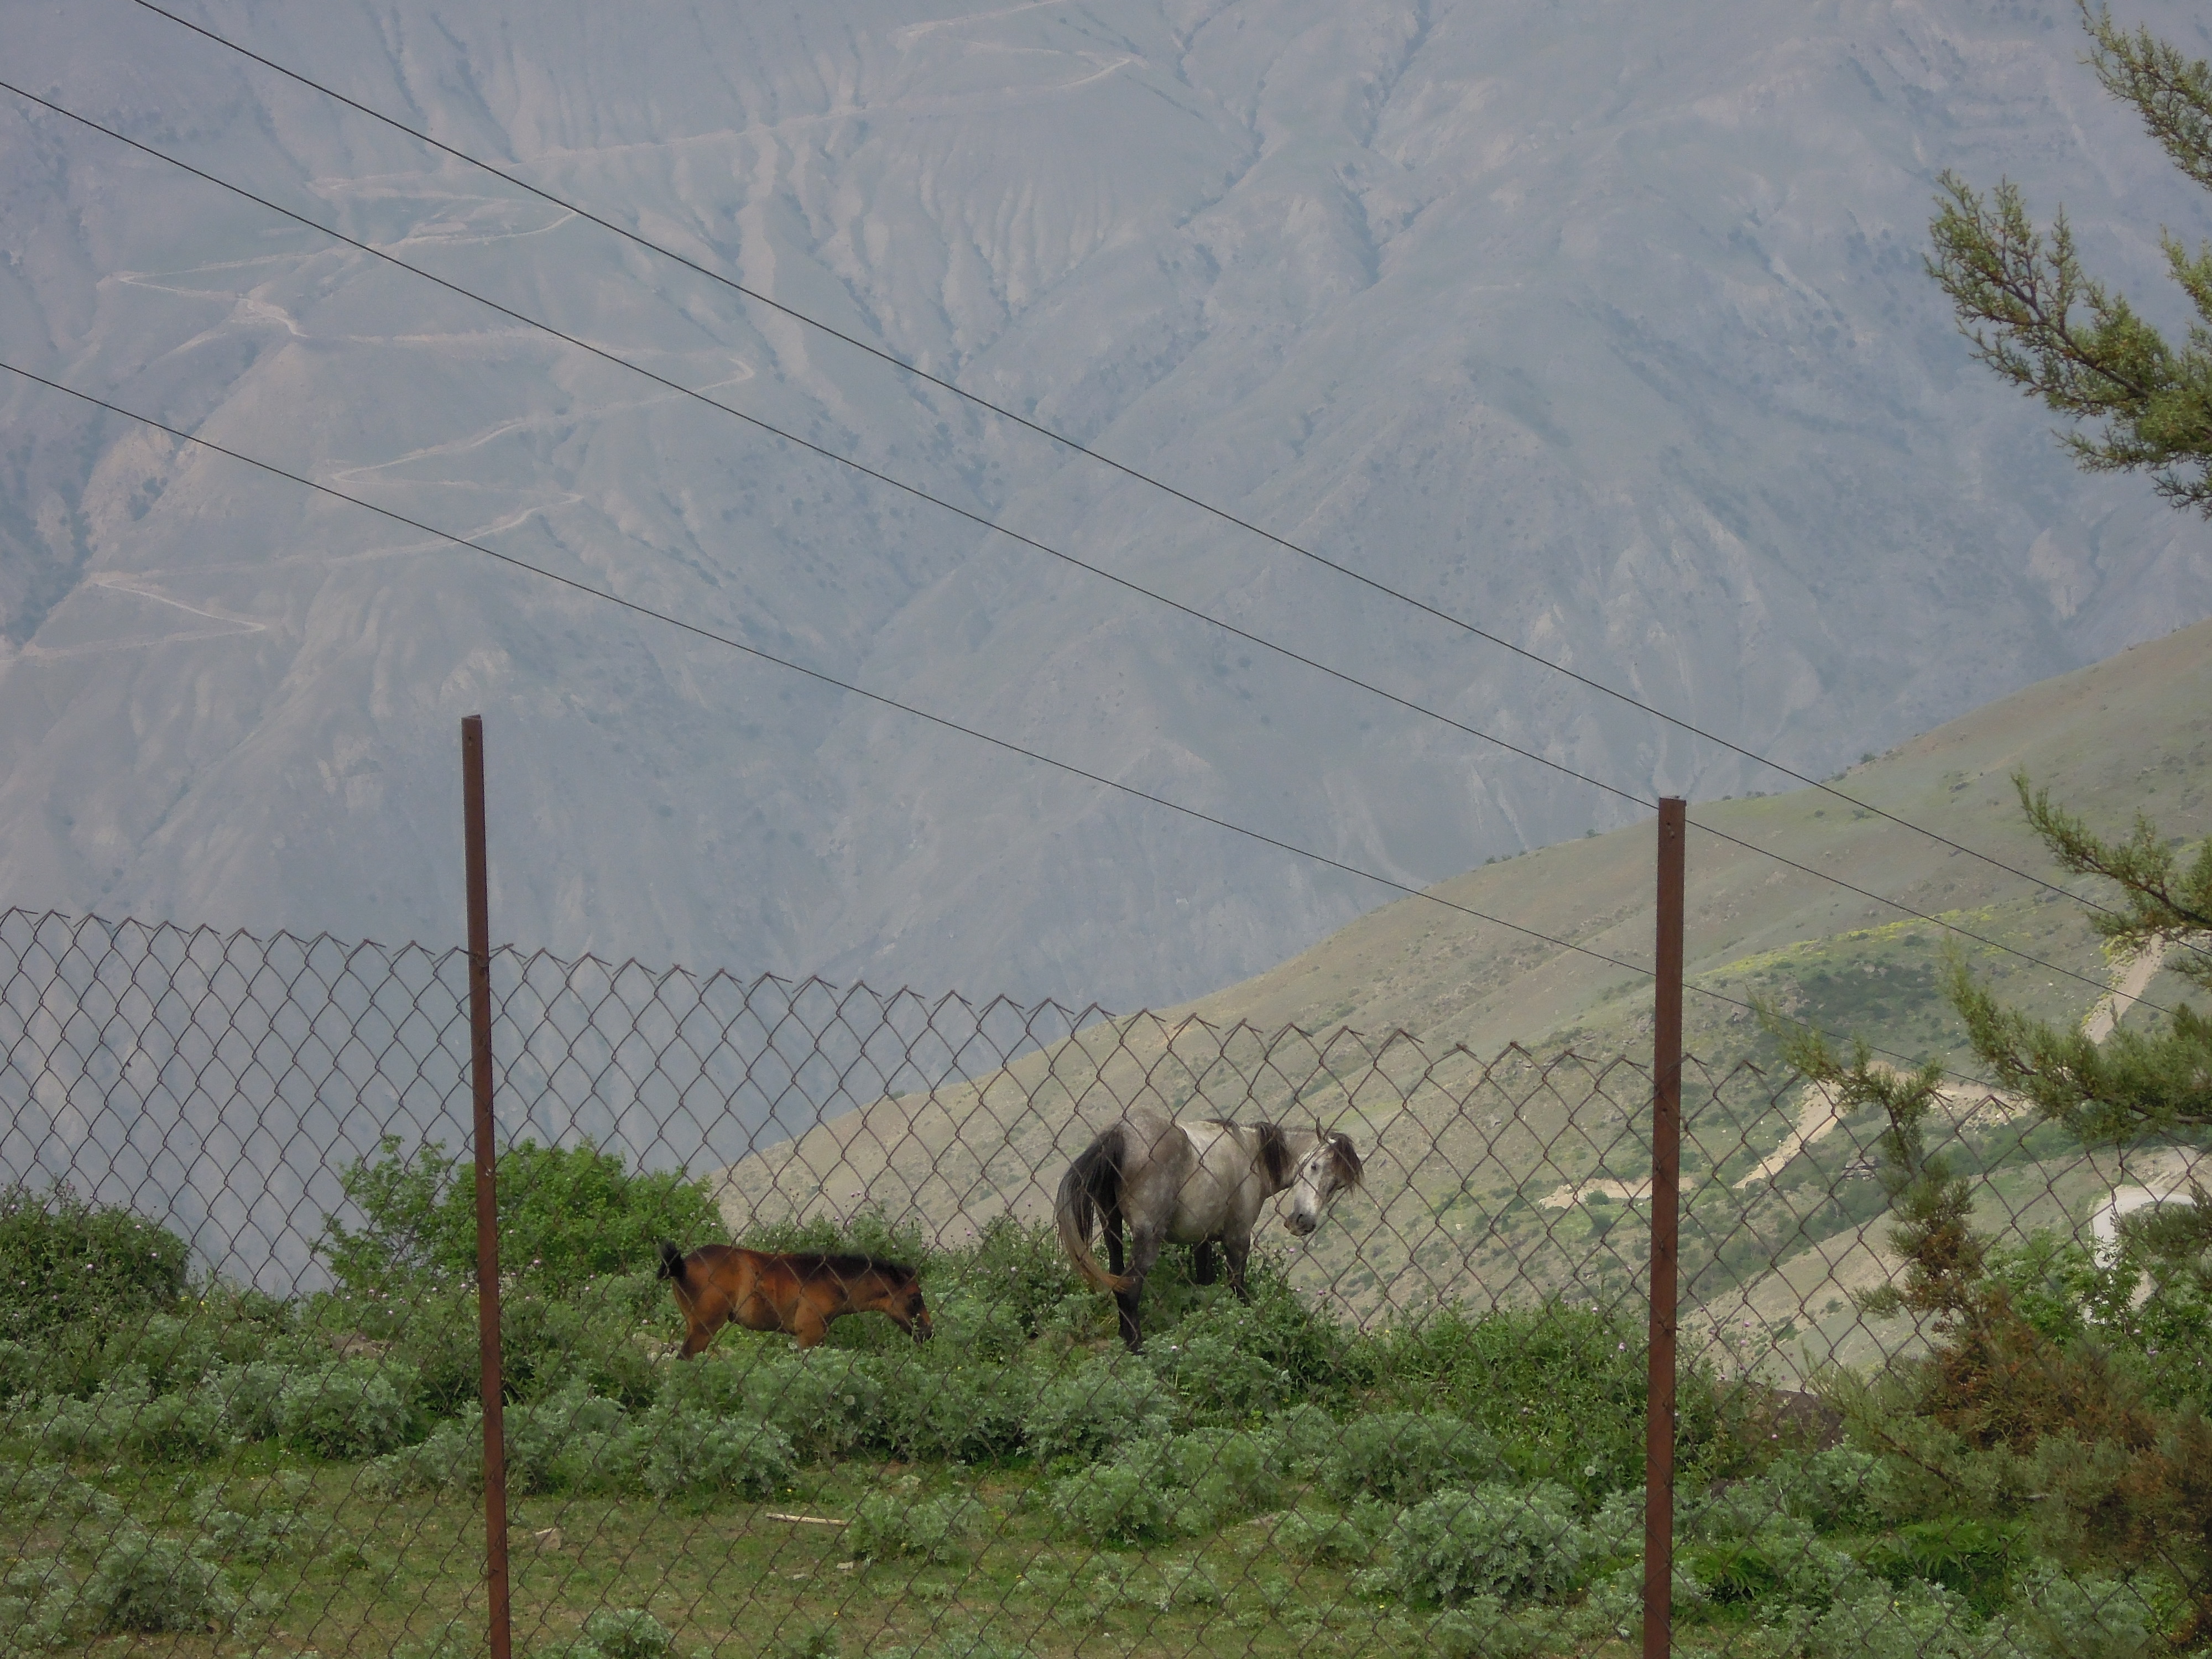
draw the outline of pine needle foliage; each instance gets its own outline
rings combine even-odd
[[[2166,500],[2212,517],[2212,245],[2191,251],[2170,232],[2160,236],[2170,273],[2199,318],[2179,344],[2171,342],[2123,296],[2086,271],[2063,209],[2047,233],[2037,228],[2019,187],[2003,180],[1986,195],[1953,173],[1942,174],[1929,271],[1953,301],[1960,326],[1980,362],[2077,424],[2064,438],[2078,465],[2092,471],[2148,471]],[[2081,16],[2091,41],[2090,64],[2108,92],[2134,106],[2149,132],[2189,178],[2212,190],[2212,64],[2191,59],[2143,28],[2124,31],[2106,9],[2081,2]]]

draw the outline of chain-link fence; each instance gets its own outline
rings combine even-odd
[[[495,954],[505,1439],[515,1646],[526,1654],[1625,1653],[1640,1620],[1650,1075],[1631,1060],[1426,1048],[1415,1036],[1255,1028],[557,959]],[[10,913],[0,916],[0,1388],[1,1645],[125,1652],[465,1655],[482,1648],[487,1619],[464,953]],[[1745,1063],[1690,1064],[1685,1079],[1674,1645],[1686,1653],[2090,1656],[2189,1647],[2203,1572],[2205,1299],[2185,1273],[2147,1273],[2122,1216],[2189,1191],[2191,1148],[2094,1157],[1999,1094],[1952,1092],[1911,1148],[1881,1111]],[[1096,1138],[1153,1112],[1212,1140],[1205,1180],[1231,1164],[1269,1189],[1239,1295],[1233,1201],[1218,1244],[1167,1243],[1136,1296],[1142,1351],[1127,1351],[1113,1299],[1077,1273],[1054,1224],[1065,1180]],[[884,1308],[832,1318],[818,1346],[733,1324],[691,1360],[660,1243],[684,1249],[731,1240],[774,1255],[795,1286],[732,1310],[791,1325],[792,1295]],[[1134,1267],[1174,1142],[1124,1132],[1074,1222],[1119,1216]],[[1970,1197],[1974,1231],[1945,1235],[1929,1193]],[[710,1261],[677,1269],[707,1321]]]

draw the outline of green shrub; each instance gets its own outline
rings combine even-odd
[[[502,1376],[508,1393],[524,1399],[551,1394],[579,1382],[595,1393],[635,1407],[649,1403],[659,1389],[659,1370],[653,1354],[637,1340],[645,1322],[653,1313],[667,1313],[673,1331],[673,1298],[650,1274],[597,1279],[582,1285],[551,1290],[524,1281],[501,1299]],[[473,1356],[477,1340],[474,1299],[470,1296],[465,1315],[466,1353]],[[474,1360],[458,1354],[473,1387]]]
[[[1587,1536],[1577,1519],[1571,1492],[1550,1482],[1525,1487],[1491,1481],[1469,1489],[1447,1489],[1401,1514],[1386,1540],[1391,1560],[1384,1580],[1390,1588],[1414,1601],[1457,1605],[1480,1595],[1505,1601],[1559,1595],[1580,1583],[1589,1553]]]
[[[934,1328],[930,1350],[933,1357],[944,1356],[945,1364],[1019,1364],[1032,1338],[1018,1306],[991,1298],[989,1285],[972,1289],[963,1282],[942,1293],[932,1286],[927,1296]]]
[[[1437,1659],[1521,1659],[1549,1647],[1550,1624],[1537,1610],[1526,1607],[1510,1613],[1492,1595],[1474,1595],[1457,1607],[1443,1610],[1429,1621],[1424,1632],[1424,1650]]]
[[[1915,1584],[1896,1592],[1874,1588],[1834,1605],[1811,1626],[1806,1649],[1814,1659],[1984,1659],[1987,1645],[1978,1638],[1978,1622],[1962,1602],[1939,1587]]]
[[[1335,1453],[1342,1426],[1335,1417],[1324,1407],[1310,1404],[1299,1404],[1270,1419],[1267,1426],[1282,1445],[1286,1471],[1302,1478],[1314,1478]]]
[[[412,1391],[413,1377],[403,1371],[395,1377],[386,1367],[369,1362],[343,1361],[295,1370],[284,1380],[276,1401],[277,1435],[287,1443],[324,1457],[343,1459],[373,1456],[395,1449],[404,1439],[410,1414],[406,1394]]]
[[[300,1517],[295,1515],[238,1511],[219,1507],[206,1507],[197,1510],[205,1551],[224,1562],[239,1561],[258,1565],[275,1560],[290,1553],[292,1535],[299,1529]]]
[[[1860,1553],[1865,1567],[1901,1589],[1916,1580],[1937,1584],[1964,1600],[1977,1613],[1985,1617],[2006,1600],[2015,1556],[2021,1547],[2020,1527],[1962,1517],[1948,1517],[1907,1523],[1877,1539]]]
[[[694,1245],[722,1237],[719,1216],[704,1184],[677,1172],[632,1172],[619,1156],[585,1141],[572,1148],[547,1147],[527,1139],[498,1156],[499,1248],[502,1274],[546,1291],[573,1289],[595,1279],[649,1271],[659,1238]],[[441,1143],[431,1142],[404,1154],[398,1137],[386,1137],[374,1158],[357,1158],[340,1176],[345,1197],[360,1218],[358,1231],[331,1215],[316,1248],[344,1292],[372,1300],[420,1280],[465,1283],[474,1273],[477,1255],[473,1168],[469,1159],[447,1157]]]
[[[890,1448],[902,1456],[972,1462],[1004,1456],[1021,1448],[1035,1399],[1034,1379],[1023,1369],[997,1364],[942,1366],[933,1356],[891,1363],[884,1371],[884,1414]]]
[[[1291,1559],[1308,1565],[1352,1565],[1367,1562],[1373,1553],[1375,1540],[1368,1531],[1346,1515],[1314,1514],[1294,1510],[1283,1515],[1276,1523],[1273,1538],[1278,1548]]]
[[[1339,1428],[1335,1449],[1321,1468],[1321,1486],[1341,1502],[1365,1496],[1400,1504],[1415,1504],[1436,1491],[1492,1480],[1505,1473],[1504,1461],[1491,1436],[1476,1425],[1450,1414],[1377,1412],[1356,1415]]]
[[[218,1412],[225,1426],[239,1439],[251,1441],[275,1440],[282,1431],[278,1405],[286,1384],[294,1377],[294,1366],[267,1361],[220,1367],[202,1382],[197,1392]]]
[[[995,1316],[990,1328],[1030,1339],[1049,1328],[1061,1302],[1085,1291],[1067,1261],[1050,1224],[1027,1224],[1003,1212],[985,1222],[973,1247],[954,1258],[949,1286],[958,1298],[973,1298]],[[1015,1350],[981,1354],[983,1358],[1012,1358]],[[939,1340],[943,1340],[943,1315],[939,1315]],[[956,1297],[945,1298],[949,1309]]]
[[[886,1419],[883,1363],[874,1356],[824,1347],[805,1350],[763,1346],[742,1371],[742,1408],[746,1415],[776,1426],[801,1456],[810,1461],[836,1459],[863,1445],[887,1446],[890,1437]]]
[[[223,1582],[218,1568],[173,1540],[155,1535],[135,1525],[125,1528],[101,1553],[81,1593],[82,1604],[91,1613],[101,1631],[148,1633],[204,1631],[225,1627],[238,1610],[238,1600]]]
[[[1856,1559],[1817,1538],[1808,1523],[1789,1516],[1771,1516],[1747,1535],[1689,1547],[1684,1553],[1685,1562],[1712,1603],[1744,1608],[1770,1602],[1820,1611],[1838,1600],[1865,1593],[1868,1576]]]
[[[1528,1310],[1499,1310],[1478,1315],[1455,1309],[1386,1331],[1375,1341],[1373,1363],[1380,1391],[1407,1407],[1445,1407],[1491,1431],[1517,1476],[1555,1480],[1588,1498],[1642,1482],[1646,1334],[1639,1318],[1554,1302]],[[1705,1360],[1685,1355],[1678,1379],[1679,1455],[1685,1491],[1730,1472],[1737,1454],[1722,1431],[1723,1389]]]
[[[186,1293],[190,1253],[178,1235],[125,1208],[88,1203],[64,1183],[40,1194],[19,1183],[0,1188],[0,1337],[23,1341],[58,1329],[131,1318],[154,1310],[173,1309]]]
[[[1270,1433],[1211,1429],[1176,1437],[1172,1443],[1171,1471],[1176,1484],[1185,1490],[1181,1525],[1193,1532],[1213,1528],[1237,1518],[1273,1509],[1285,1498],[1284,1456],[1280,1438]]]
[[[2035,1659],[2144,1659],[2168,1650],[2158,1634],[2171,1620],[2156,1603],[2169,1586],[2148,1577],[2129,1583],[2096,1574],[2069,1575],[2048,1561],[2038,1561],[2020,1575],[2013,1599],[2005,1610],[2004,1622],[2016,1633],[2021,1647]]]
[[[642,1446],[619,1402],[594,1395],[584,1383],[576,1381],[552,1396],[533,1402],[507,1404],[502,1410],[503,1442],[509,1490],[523,1493],[555,1491],[605,1492],[634,1488]]]
[[[78,1588],[63,1556],[53,1554],[21,1560],[0,1577],[0,1654],[12,1654],[82,1645],[83,1632]]]
[[[918,1502],[907,1492],[866,1494],[860,1499],[843,1540],[847,1553],[856,1559],[879,1559],[903,1554],[938,1564],[964,1558],[968,1538],[981,1514],[981,1504],[964,1494],[952,1493]]]
[[[106,1458],[122,1455],[150,1462],[191,1461],[222,1449],[231,1440],[217,1406],[199,1393],[155,1395],[140,1373],[122,1374],[82,1401],[48,1395],[22,1413],[20,1421],[46,1453],[58,1455]]]
[[[1029,1449],[1041,1462],[1064,1455],[1093,1459],[1116,1448],[1164,1435],[1171,1425],[1175,1401],[1168,1389],[1139,1359],[1119,1355],[1088,1359],[1040,1388],[1026,1427]]]
[[[599,1659],[666,1659],[674,1650],[675,1634],[648,1611],[641,1608],[605,1609],[590,1615],[584,1624],[584,1639]]]
[[[788,1481],[798,1462],[790,1440],[779,1428],[763,1420],[725,1418],[663,1402],[657,1403],[639,1419],[634,1431],[640,1447],[638,1479],[646,1492],[657,1497],[730,1491],[758,1497],[770,1494]]]
[[[1807,1522],[1820,1532],[1865,1528],[1877,1524],[1893,1504],[1893,1474],[1890,1466],[1877,1457],[1849,1445],[1810,1452],[1784,1452],[1756,1476],[1729,1482],[1718,1497],[1697,1508],[1698,1525],[1709,1530],[1748,1532],[1775,1514],[1785,1514]]]
[[[386,1495],[419,1490],[470,1492],[482,1490],[483,1449],[482,1408],[471,1406],[459,1417],[441,1423],[422,1441],[371,1461],[362,1474],[365,1488]]]
[[[1170,1538],[1176,1530],[1177,1493],[1174,1487],[1173,1447],[1166,1439],[1152,1439],[1129,1445],[1110,1460],[1091,1465],[1054,1483],[1048,1496],[1052,1516],[1061,1528],[1101,1543],[1115,1544]]]

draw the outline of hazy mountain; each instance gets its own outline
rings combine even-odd
[[[1822,772],[2018,686],[2212,612],[2206,533],[2131,482],[2075,477],[2031,407],[1971,363],[1920,264],[1935,174],[2017,178],[2045,213],[2063,199],[2092,260],[2170,316],[2155,233],[2204,234],[2203,203],[2094,84],[2071,6],[2047,3],[1393,4],[757,7],[186,3],[210,25],[1181,487],[1745,742]],[[460,931],[456,720],[481,708],[489,727],[498,929],[533,946],[1132,1004],[1176,1000],[1269,967],[1386,896],[1379,890],[825,689],[20,385],[0,386],[0,900],[442,942]],[[612,368],[0,94],[0,333],[9,361],[1075,764],[1418,884],[1634,810],[1265,654]],[[9,79],[609,349],[1111,569],[1637,791],[1773,788],[1739,763],[972,410],[278,79],[124,0],[0,10]],[[2208,52],[2201,12],[2164,0],[2124,11]]]

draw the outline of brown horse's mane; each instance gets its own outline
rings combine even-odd
[[[898,1263],[866,1255],[763,1251],[758,1254],[775,1255],[790,1263],[805,1280],[829,1276],[848,1283],[871,1273],[880,1275],[899,1288],[917,1282],[917,1273]]]

